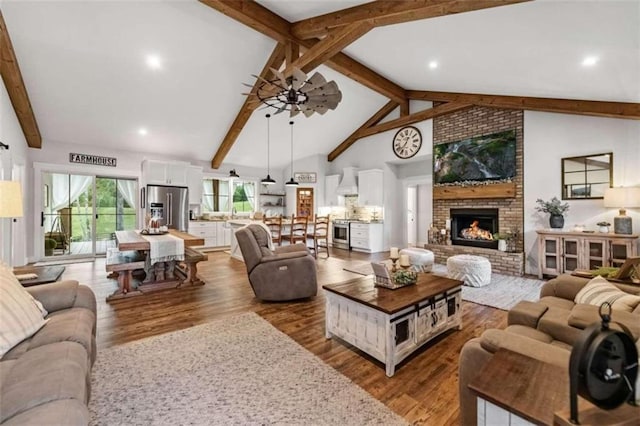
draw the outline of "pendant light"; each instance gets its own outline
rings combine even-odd
[[[267,119],[267,162],[268,172],[266,178],[262,179],[261,182],[264,185],[272,185],[276,183],[276,181],[270,177],[270,119],[271,115],[269,114],[264,115]]]
[[[294,122],[290,121],[289,123],[291,127],[291,176],[290,180],[285,183],[285,186],[298,186],[298,182],[294,180],[293,175],[294,175],[293,168],[293,126]]]
[[[239,178],[239,176],[236,171],[235,169],[231,169],[229,175],[229,177],[234,178]]]

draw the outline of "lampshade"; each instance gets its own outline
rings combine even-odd
[[[239,176],[236,171],[235,169],[231,169],[229,173],[229,177],[238,178],[239,178]]]
[[[21,189],[19,181],[0,181],[0,217],[9,218],[23,217],[23,210]]]
[[[632,218],[626,215],[626,208],[640,207],[640,187],[619,187],[617,188],[609,188],[605,191],[604,200],[604,206],[607,207],[619,208],[619,216],[614,217],[614,232],[617,234],[632,234]]]
[[[627,208],[640,207],[640,187],[617,187],[615,188],[609,188],[605,191],[604,200],[604,206],[614,208]]]

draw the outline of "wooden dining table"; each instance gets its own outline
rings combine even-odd
[[[107,255],[106,268],[110,276],[118,280],[119,288],[106,300],[112,300],[130,296],[140,295],[150,291],[193,285],[203,285],[202,281],[197,278],[197,262],[208,259],[206,255],[195,250],[191,247],[204,245],[204,240],[187,233],[175,230],[169,230],[167,234],[182,239],[184,246],[184,256],[180,255],[178,259],[152,263],[150,255],[151,245],[149,238],[154,238],[152,233],[148,238],[134,230],[115,231],[117,250]],[[133,280],[133,272],[143,269],[145,273],[144,280],[134,288],[131,284]]]

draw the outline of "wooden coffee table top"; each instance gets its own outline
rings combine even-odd
[[[427,273],[418,273],[418,280],[416,284],[392,290],[382,287],[376,287],[372,276],[357,278],[340,283],[324,285],[323,289],[353,300],[388,314],[393,314],[419,302],[453,289],[462,285],[462,281]]]
[[[15,275],[35,273],[39,277],[32,279],[19,281],[21,285],[25,287],[42,284],[58,281],[65,270],[65,266],[43,266],[39,267],[35,266],[15,267],[13,271]]]

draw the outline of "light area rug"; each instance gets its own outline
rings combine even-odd
[[[482,287],[478,287],[462,286],[462,300],[493,307],[504,310],[509,310],[519,302],[523,300],[534,301],[538,300],[540,289],[544,281],[531,278],[511,276],[496,273],[492,273],[490,284]],[[345,267],[344,270],[362,275],[371,275],[373,272],[370,263],[361,262]],[[434,264],[432,272],[438,275],[447,276],[447,270],[446,265]]]
[[[378,425],[393,425],[406,424],[404,420],[351,381],[326,364],[254,313],[245,313],[190,328],[121,345],[99,351],[92,373],[92,394],[89,406],[92,425]]]

